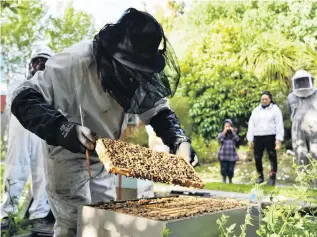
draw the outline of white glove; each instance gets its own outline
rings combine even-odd
[[[191,146],[192,145],[188,142],[182,142],[179,146],[176,152],[176,155],[180,155],[181,156],[190,164],[194,167],[198,164],[198,158],[195,152]]]

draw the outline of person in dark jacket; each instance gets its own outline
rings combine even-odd
[[[239,141],[239,137],[234,130],[232,121],[230,119],[226,119],[224,122],[224,127],[222,132],[218,134],[217,140],[221,143],[221,146],[218,152],[218,160],[220,161],[221,169],[221,174],[223,178],[223,182],[226,183],[226,180],[228,176],[229,182],[230,183],[232,183],[232,179],[234,175],[234,170],[236,162],[239,158],[236,149],[236,145],[237,145]]]

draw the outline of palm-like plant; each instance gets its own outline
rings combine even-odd
[[[289,79],[297,68],[299,59],[303,58],[303,49],[302,45],[293,42],[288,40],[281,35],[276,33],[263,33],[258,36],[254,38],[253,42],[248,43],[250,44],[245,44],[245,48],[241,52],[239,56],[241,63],[245,66],[247,70],[254,73],[259,79],[264,80],[272,81],[273,80],[278,80],[285,85],[289,86]]]
[[[304,61],[303,59],[305,65],[305,69],[309,71],[311,73],[316,77],[317,77],[317,50],[308,45],[305,45],[305,49],[303,57]],[[316,47],[317,49],[317,44]]]

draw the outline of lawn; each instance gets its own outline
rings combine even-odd
[[[205,189],[221,191],[233,192],[244,193],[250,193],[252,188],[254,187],[254,184],[227,184],[216,182],[209,182],[205,184]],[[265,196],[266,195],[275,195],[273,196],[279,195],[287,197],[298,197],[298,189],[297,189],[293,187],[276,187],[264,185],[262,188]],[[317,190],[309,190],[307,194],[311,197],[311,201],[315,202],[316,204],[317,200]]]
[[[222,178],[220,172],[220,162],[215,162],[207,164],[203,164],[195,169],[198,173],[205,183],[205,189],[221,191],[244,193],[250,193],[254,185],[257,175],[255,168],[254,161],[238,161],[235,170],[235,175],[233,179],[233,184],[225,184],[221,182]],[[294,158],[281,150],[278,155],[278,163],[277,186],[275,187],[265,185],[262,187],[265,195],[291,197],[297,197],[301,194],[295,186],[296,173],[293,167],[294,162]],[[265,179],[267,180],[270,169],[270,164],[266,154],[263,158],[263,162]],[[309,197],[309,201],[316,203],[317,201],[317,190],[311,190],[306,193]]]
[[[296,176],[295,171],[293,168],[293,157],[288,155],[284,152],[279,152],[278,157],[278,161],[277,184],[280,185],[294,185]],[[255,167],[254,161],[238,161],[235,168],[235,175],[232,181],[237,184],[247,184],[256,178],[257,174]],[[220,172],[220,162],[214,162],[207,164],[203,164],[195,169],[199,174],[202,179],[206,182],[220,182],[222,179]],[[265,154],[263,158],[263,163],[265,179],[269,178],[267,177],[270,170],[270,164],[267,156]]]
[[[2,191],[4,187],[3,186],[4,183],[3,182],[4,168],[4,164],[0,164],[0,190]]]

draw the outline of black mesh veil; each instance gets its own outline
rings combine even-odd
[[[312,81],[314,81],[309,77],[300,77],[302,78],[298,78],[294,80],[294,89],[309,89],[313,87]]]
[[[98,74],[104,91],[110,94],[124,109],[125,113],[137,114],[141,114],[154,107],[155,103],[164,97],[173,96],[178,86],[180,75],[180,71],[177,58],[172,47],[169,43],[165,36],[162,28],[151,15],[145,15],[150,24],[144,23],[144,14],[148,13],[142,13],[143,15],[138,19],[138,14],[127,17],[123,16],[116,24],[107,24],[94,38],[93,44],[94,54],[97,64]],[[155,24],[155,32],[162,35],[158,41],[158,35],[149,34],[146,30]],[[158,49],[160,42],[163,46],[163,49]],[[158,42],[157,46],[150,43],[156,41]],[[126,13],[132,10],[129,8]],[[154,37],[152,41],[150,37]]]

